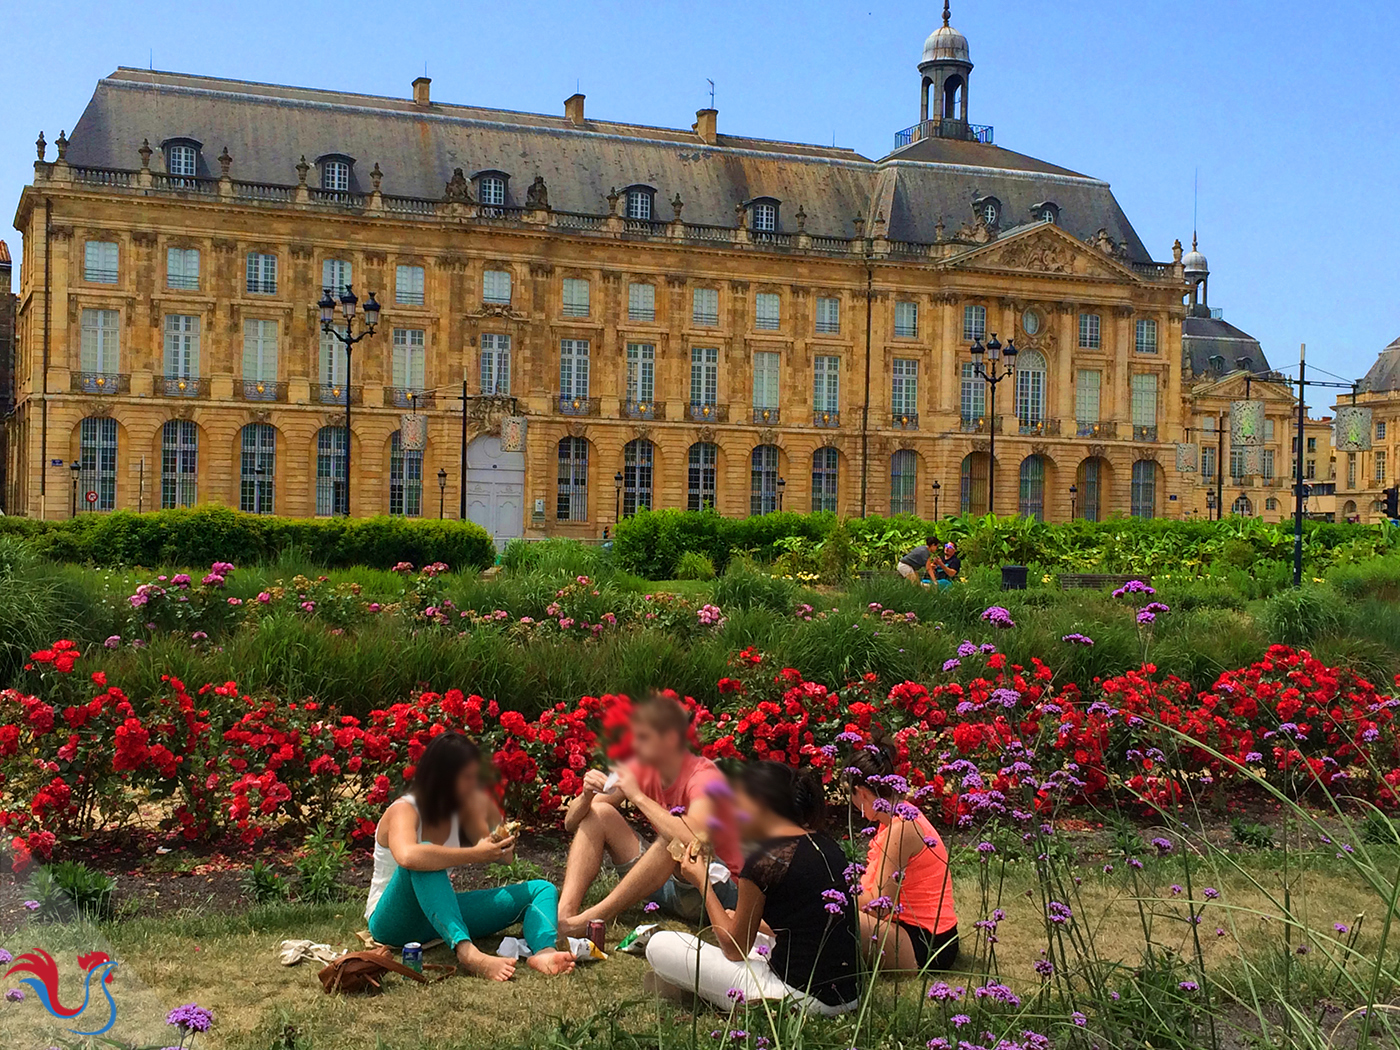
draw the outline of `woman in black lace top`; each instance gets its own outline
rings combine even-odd
[[[825,805],[820,779],[799,774],[784,763],[760,762],[747,766],[738,778],[736,810],[748,840],[759,843],[739,875],[737,907],[728,913],[711,892],[706,894],[707,915],[718,945],[705,944],[689,934],[661,931],[652,937],[646,953],[663,994],[694,994],[725,1009],[738,1000],[787,999],[806,1010],[830,1016],[855,1008],[859,995],[859,956],[854,907],[845,879],[846,859],[839,845],[823,831]],[[706,859],[681,861],[682,872],[704,893],[709,886]],[[771,945],[755,946],[761,924],[766,922],[774,934]]]

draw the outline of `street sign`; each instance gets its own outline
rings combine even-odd
[[[99,497],[97,491],[90,490],[85,493],[85,499],[89,504],[93,504],[97,502]]]

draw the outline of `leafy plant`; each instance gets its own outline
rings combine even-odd
[[[241,884],[244,894],[256,904],[260,905],[284,901],[290,896],[290,888],[286,879],[269,864],[261,859],[256,859]]]
[[[344,877],[349,863],[348,849],[344,841],[332,836],[331,832],[322,824],[307,835],[300,854],[292,863],[296,873],[296,892],[298,900],[308,903],[327,903],[343,899],[345,895]]]
[[[689,551],[683,554],[677,563],[676,580],[702,581],[714,579],[715,575],[715,568],[711,558],[699,552]]]
[[[37,914],[44,919],[62,921],[77,917],[94,921],[103,921],[111,918],[113,898],[116,886],[115,879],[80,862],[70,860],[39,867],[31,876],[26,891],[32,899],[38,902]]]
[[[533,861],[517,855],[508,863],[494,863],[486,866],[485,872],[487,879],[503,885],[544,878],[543,868]]]
[[[1233,817],[1230,823],[1232,837],[1236,843],[1249,849],[1273,849],[1275,845],[1272,829],[1265,824],[1249,821],[1239,817]]]

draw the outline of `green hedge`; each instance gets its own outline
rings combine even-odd
[[[933,523],[902,514],[891,518],[850,519],[845,522],[858,567],[885,568],[929,533],[959,542],[965,560],[986,565],[1013,563],[1037,565],[1049,571],[1112,572],[1193,572],[1211,565],[1244,568],[1266,561],[1291,561],[1293,544],[1292,523],[1272,524],[1256,518],[1231,518],[1221,521],[1117,518],[1095,523],[1083,521],[1050,524],[1022,517],[960,516]],[[834,514],[785,512],[740,519],[727,519],[711,511],[643,511],[616,526],[614,551],[621,569],[653,579],[673,579],[682,553],[692,550],[707,556],[719,571],[735,556],[743,554],[768,563],[796,543],[822,544],[837,522]],[[1369,526],[1305,521],[1304,555],[1310,570],[1369,559],[1400,547],[1400,530],[1387,525]]]
[[[145,513],[84,514],[70,520],[56,522],[0,516],[0,533],[20,536],[36,554],[57,561],[103,565],[202,566],[221,560],[245,565],[271,561],[290,548],[314,562],[333,568],[360,565],[386,569],[403,560],[418,566],[440,560],[455,570],[482,569],[492,565],[497,554],[491,536],[476,523],[399,517],[299,519],[245,514],[222,507]]]

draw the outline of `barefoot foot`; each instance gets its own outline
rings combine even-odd
[[[576,962],[573,956],[569,953],[552,949],[535,953],[527,959],[527,965],[538,972],[548,975],[559,975],[568,973],[574,970]]]
[[[503,982],[511,980],[517,965],[516,960],[497,956],[487,955],[468,942],[464,942],[457,947],[457,962],[471,974],[489,980]]]

